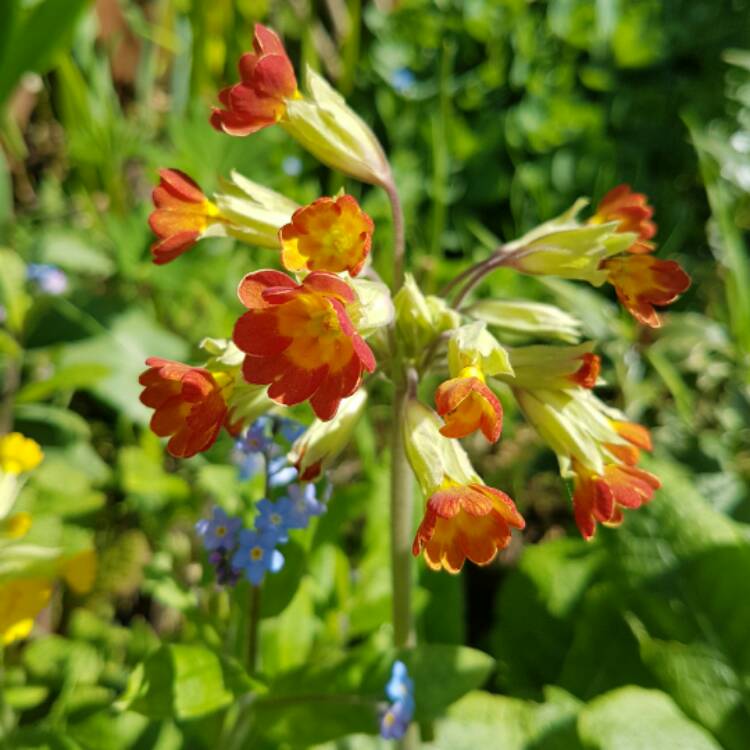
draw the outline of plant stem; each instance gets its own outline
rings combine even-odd
[[[403,429],[407,399],[407,390],[405,377],[397,386],[394,396],[393,421],[391,428],[391,519],[391,560],[392,578],[394,647],[401,648],[413,646],[415,642],[411,606],[412,569],[411,542],[413,511],[413,479],[405,451]]]
[[[518,251],[512,252],[507,252],[503,246],[500,246],[490,257],[462,274],[460,278],[466,280],[464,285],[460,290],[454,299],[451,306],[455,309],[458,309],[463,301],[470,292],[486,275],[499,268],[509,264]]]
[[[395,183],[391,177],[390,181],[383,186],[388,196],[391,205],[394,239],[393,262],[394,266],[393,273],[393,288],[392,290],[394,294],[400,290],[404,282],[405,242],[403,209]]]
[[[259,641],[258,637],[260,617],[261,597],[261,589],[260,585],[251,586],[249,602],[250,614],[248,625],[248,644],[247,665],[249,674],[254,675],[257,668],[258,645]]]
[[[411,541],[413,517],[413,478],[406,454],[403,428],[405,421],[410,384],[400,344],[393,324],[390,331],[392,362],[391,376],[394,384],[394,392],[391,431],[390,520],[393,640],[397,649],[413,647],[416,641],[411,608],[412,572]],[[403,286],[405,273],[404,267],[405,243],[403,210],[395,183],[392,179],[384,188],[388,194],[392,211],[394,239],[394,268],[392,290],[393,295]],[[397,743],[399,750],[417,750],[420,743],[417,725],[412,724],[404,738]]]

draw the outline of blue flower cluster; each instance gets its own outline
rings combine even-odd
[[[403,738],[413,718],[415,709],[414,694],[414,684],[408,673],[406,665],[398,659],[393,665],[390,678],[386,686],[386,693],[391,703],[383,713],[381,717],[380,728],[380,734],[385,739],[399,739]]]
[[[250,583],[256,586],[261,584],[267,572],[276,573],[283,567],[284,558],[277,546],[288,541],[290,530],[306,528],[313,516],[320,516],[327,507],[318,499],[316,487],[313,483],[295,483],[297,471],[286,459],[287,448],[304,430],[303,426],[289,419],[273,416],[264,416],[255,421],[235,443],[233,459],[239,470],[241,478],[246,479],[265,471],[267,494],[276,489],[279,496],[275,499],[264,498],[257,503],[254,529],[244,528],[240,519],[229,517],[221,508],[215,507],[211,519],[203,519],[196,524],[196,530],[209,554],[209,559],[216,571],[217,581],[222,584],[234,585],[243,573]]]
[[[39,290],[47,294],[55,296],[63,294],[68,288],[68,279],[65,273],[59,267],[49,264],[36,264],[32,263],[27,266],[27,279],[36,284]]]

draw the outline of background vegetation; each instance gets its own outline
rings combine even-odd
[[[574,529],[568,496],[551,455],[504,399],[507,432],[498,450],[470,444],[488,483],[508,490],[529,522],[526,533],[490,568],[467,567],[460,577],[433,574],[420,565],[419,648],[412,663],[423,735],[438,749],[672,748],[745,750],[750,732],[750,306],[750,50],[750,3],[746,0],[377,0],[211,0],[5,0],[0,11],[0,133],[0,287],[5,320],[0,332],[4,423],[40,441],[47,457],[25,489],[20,504],[37,518],[52,516],[96,540],[100,567],[94,592],[84,597],[59,593],[29,642],[6,649],[0,687],[0,747],[100,750],[203,748],[376,748],[377,723],[371,707],[329,695],[381,696],[390,662],[386,486],[380,455],[387,413],[375,409],[333,475],[336,487],[326,517],[290,544],[286,568],[270,582],[262,626],[262,680],[255,682],[239,667],[236,629],[211,578],[191,527],[214,501],[236,508],[254,492],[227,463],[228,437],[205,456],[175,463],[148,430],[136,380],[149,354],[199,362],[198,341],[205,335],[226,336],[239,312],[234,289],[243,272],[275,262],[271,253],[210,239],[164,270],[150,262],[149,193],[161,165],[184,169],[209,192],[231,167],[302,202],[339,189],[343,180],[321,168],[276,127],[245,140],[212,132],[206,115],[219,87],[236,79],[235,60],[250,44],[253,22],[263,19],[283,34],[291,57],[323,70],[378,133],[391,155],[406,205],[409,262],[425,288],[434,291],[494,245],[561,211],[581,194],[597,198],[620,181],[647,193],[656,207],[661,256],[679,259],[695,282],[656,333],[636,327],[604,294],[576,285],[496,273],[480,293],[552,301],[582,319],[586,335],[600,339],[610,400],[653,429],[656,448],[651,466],[665,484],[653,503],[586,545]],[[374,258],[381,275],[390,276],[390,227],[384,194],[347,182],[376,222]],[[27,263],[53,263],[68,275],[64,294],[46,294],[25,277]],[[138,663],[148,679],[137,695],[125,691]],[[247,714],[241,733],[221,734],[236,714]]]

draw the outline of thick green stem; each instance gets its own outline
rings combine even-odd
[[[392,362],[391,375],[394,385],[394,394],[391,429],[390,526],[391,544],[392,612],[394,646],[399,649],[414,646],[416,641],[411,602],[412,586],[412,562],[411,549],[413,514],[413,478],[406,454],[404,437],[405,411],[409,396],[410,382],[395,328],[393,325],[390,332]],[[405,274],[405,242],[403,210],[395,183],[391,180],[389,184],[384,186],[391,204],[393,221],[394,243],[394,264],[392,289],[393,295],[403,286]],[[417,750],[420,743],[418,726],[412,723],[404,738],[395,744],[401,750]]]
[[[413,646],[415,641],[411,607],[412,569],[411,545],[413,514],[413,481],[405,450],[403,429],[407,399],[406,381],[403,377],[403,383],[397,385],[394,400],[391,440],[391,501],[390,505],[391,517],[391,563],[392,577],[394,645],[398,648]]]

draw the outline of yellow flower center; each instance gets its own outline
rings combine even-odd
[[[282,516],[277,513],[275,513],[271,515],[270,519],[272,524],[276,526],[282,523]]]
[[[264,553],[263,549],[259,546],[254,546],[250,551],[250,556],[251,560],[256,561],[262,560]]]
[[[479,380],[483,383],[485,382],[485,378],[483,372],[479,367],[475,366],[466,366],[459,371],[458,378],[475,378]]]
[[[220,526],[216,528],[216,532],[215,532],[218,537],[223,537],[227,534],[227,530],[225,526]]]

